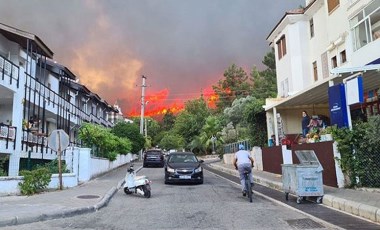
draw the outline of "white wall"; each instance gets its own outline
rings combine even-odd
[[[352,67],[356,67],[365,65],[379,58],[380,58],[380,39],[378,39],[374,41],[359,49],[355,52],[352,55],[351,63],[350,63]]]
[[[66,162],[67,167],[72,173],[62,173],[62,179],[63,187],[66,188],[73,187],[77,186],[79,182],[86,182],[95,177],[101,174],[105,173],[136,159],[136,155],[129,154],[125,155],[118,155],[116,160],[112,162],[105,159],[97,158],[92,158],[90,153],[90,149],[84,148],[70,148],[67,152],[66,156],[63,157]],[[24,181],[22,176],[17,176],[15,177],[0,177],[0,196],[16,194],[20,194],[20,190],[17,183]],[[51,181],[48,186],[49,189],[59,189],[59,181],[58,174],[52,174]]]
[[[3,122],[5,124],[10,125],[10,123],[12,120],[12,104],[3,104],[1,105],[0,106],[0,122]]]
[[[132,159],[132,154],[127,154],[129,155],[118,155],[116,160],[111,162],[109,160],[102,158],[91,157],[91,162],[90,160],[91,168],[91,173],[90,178],[92,178],[111,170],[127,163],[131,161]]]

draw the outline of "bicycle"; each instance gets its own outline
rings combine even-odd
[[[249,177],[249,173],[251,173],[247,170],[245,170],[244,173],[245,186],[245,190],[248,196],[249,201],[252,203],[253,194],[252,193],[252,187],[251,182]]]

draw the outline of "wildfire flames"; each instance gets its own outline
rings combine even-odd
[[[185,107],[185,102],[194,99],[199,98],[199,96],[195,96],[192,98],[188,98],[184,99],[183,97],[175,97],[177,98],[170,97],[170,93],[168,89],[163,90],[155,93],[150,94],[148,93],[145,97],[145,106],[144,115],[152,117],[159,117],[164,115],[169,111],[176,114],[182,111]],[[207,103],[210,108],[215,108],[215,103],[219,97],[215,93],[211,87],[209,87],[203,91],[203,96]],[[135,117],[140,116],[140,107],[136,106],[131,112],[127,112],[129,117]]]

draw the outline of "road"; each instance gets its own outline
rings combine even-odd
[[[7,227],[2,229],[12,229],[23,230],[38,229],[42,230],[59,229],[174,229],[300,229],[332,229],[324,224],[301,213],[255,195],[253,203],[249,203],[247,198],[242,196],[239,186],[208,171],[204,171],[204,185],[164,185],[164,173],[162,168],[143,168],[137,175],[147,175],[152,182],[152,197],[148,199],[137,195],[126,195],[122,190],[118,191],[107,206],[97,212],[73,217],[29,224]]]

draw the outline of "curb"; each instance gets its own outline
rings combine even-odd
[[[37,215],[26,217],[20,217],[16,216],[10,219],[6,220],[0,220],[0,227],[13,226],[17,225],[26,224],[42,221],[57,219],[62,218],[71,217],[77,215],[95,212],[107,205],[111,199],[121,187],[124,183],[124,179],[121,179],[116,187],[112,187],[104,196],[101,201],[92,206],[83,207],[77,208],[67,209],[60,211],[56,211],[46,214],[45,213]]]
[[[333,196],[328,194],[324,194],[322,202],[323,206],[324,205],[343,212],[349,214],[362,218],[366,220],[372,221],[376,223],[380,223],[380,209],[376,207],[364,204]],[[282,183],[278,182],[274,182],[263,178],[261,178],[256,175],[254,178],[255,182],[264,186],[277,190],[282,191]],[[220,171],[239,177],[239,176],[236,170],[231,169],[221,166],[214,164],[207,164],[211,167]]]

